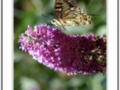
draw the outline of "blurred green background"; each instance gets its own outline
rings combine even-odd
[[[66,74],[59,72],[54,72],[56,71],[50,69],[43,65],[38,63],[36,60],[33,60],[32,56],[31,56],[26,52],[23,51],[19,49],[18,39],[19,35],[24,32],[27,28],[28,24],[29,25],[34,28],[34,25],[45,24],[52,25],[50,22],[51,20],[47,18],[42,16],[42,14],[46,15],[51,18],[54,19],[54,15],[53,11],[54,5],[55,0],[14,0],[14,90],[106,90],[106,74],[104,74],[104,75],[100,73],[96,74],[92,73],[90,76],[82,75],[76,75],[70,76]],[[76,0],[77,3],[80,8],[84,9],[90,14],[99,14],[99,16],[93,17],[92,18],[92,24],[90,25],[81,25],[73,27],[74,26],[65,27],[70,33],[75,34],[90,34],[90,32],[92,32],[98,35],[106,34],[106,0]]]

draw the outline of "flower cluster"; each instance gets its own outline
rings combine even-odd
[[[17,41],[21,44],[20,49],[25,50],[23,51],[28,51],[30,55],[32,55],[33,58],[38,61],[38,62],[43,64],[51,69],[53,69],[56,71],[60,71],[66,73],[67,73],[70,75],[81,73],[85,74],[86,75],[90,75],[92,72],[97,73],[99,72],[104,73],[106,70],[106,38],[104,35],[100,37],[92,33],[89,35],[67,35],[63,33],[59,30],[56,28],[51,27],[53,26],[41,25],[37,25],[39,26],[35,26],[35,28],[33,32],[32,29],[29,25],[28,28],[24,33],[19,36],[19,41]]]

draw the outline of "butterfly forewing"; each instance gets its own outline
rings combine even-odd
[[[64,13],[63,12],[65,13],[65,11],[70,9],[70,7],[76,7],[71,0],[57,0],[55,1],[54,10],[54,14],[56,19],[60,19],[62,15],[60,15]]]

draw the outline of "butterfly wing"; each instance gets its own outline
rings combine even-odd
[[[66,26],[76,26],[80,24],[80,19],[78,19],[78,14],[74,14],[76,13],[69,11],[71,10],[67,10],[61,15],[62,19],[62,23]]]
[[[97,16],[95,15],[91,15],[85,12],[87,11],[83,10],[85,9],[75,8],[76,9],[70,8],[70,11],[75,12],[73,13],[77,16],[75,17],[80,20],[80,24],[86,25],[87,24],[91,24],[91,17],[93,16]]]
[[[78,8],[70,8],[70,10],[68,10],[64,11],[61,17],[62,17],[62,22],[64,26],[76,26],[80,24],[86,25],[87,24],[91,24],[91,17],[92,15],[87,14],[85,11],[85,10]],[[72,10],[71,11],[71,9],[72,9]]]
[[[64,11],[68,10],[72,7],[78,7],[72,2],[74,1],[68,0],[57,0],[55,1],[54,10],[54,14],[55,18],[59,20],[61,17],[62,19],[61,15]]]

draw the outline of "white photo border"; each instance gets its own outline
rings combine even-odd
[[[3,90],[11,90],[15,89],[13,87],[13,79],[14,81],[13,76],[14,76],[13,73],[13,49],[14,51],[13,46],[13,19],[14,21],[13,16],[13,0],[0,0],[2,1],[1,6],[3,6],[2,8],[3,12],[2,13],[2,17],[1,17],[3,20],[2,25],[3,23],[2,33],[1,33],[2,35],[0,36],[4,36],[2,38],[2,47],[1,47],[3,50],[2,55],[3,53],[2,59],[1,57],[2,61],[1,66],[3,66],[2,69],[3,73],[2,71],[2,77],[1,77],[3,80],[1,88]]]
[[[13,25],[13,12],[14,14],[13,5],[13,0],[1,0],[1,13],[2,11],[1,20],[1,43],[2,41],[1,50],[1,73],[2,71],[1,78],[1,90],[13,90],[13,82],[14,80],[13,75],[14,77],[13,70],[13,55],[14,57],[13,48],[13,41],[14,37],[13,30],[14,32]],[[108,42],[107,45],[107,90],[119,90],[119,86],[120,86],[118,81],[119,79],[119,69],[117,65],[119,64],[119,54],[118,49],[119,51],[119,39],[117,39],[119,36],[119,25],[118,21],[119,17],[119,9],[117,9],[119,6],[119,0],[107,0],[107,37],[108,35],[107,42]],[[117,18],[118,16],[118,20]]]

